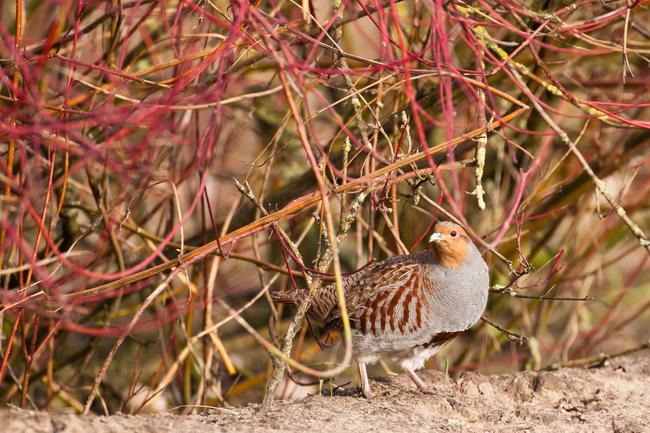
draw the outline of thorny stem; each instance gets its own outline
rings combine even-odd
[[[329,238],[333,240],[335,236],[332,214],[327,196],[327,188],[322,177],[315,157],[312,150],[302,118],[297,108],[285,76],[286,72],[282,67],[279,76],[285,91],[285,95],[288,101],[297,126],[300,139],[317,181],[322,197],[321,202],[325,217],[326,228]],[[331,247],[334,267],[335,284],[341,317],[345,347],[345,356],[338,366],[332,369],[332,376],[346,369],[352,357],[351,329],[345,303],[340,264],[338,254],[338,246],[336,242],[330,242],[329,249]],[[301,303],[291,324],[286,334],[282,352],[288,356],[292,348],[292,342],[299,329],[299,324],[303,319],[311,303],[311,299],[315,293],[317,287],[313,286],[310,289],[310,295]],[[263,406],[268,407],[275,397],[275,391],[286,369],[286,362],[279,362],[275,367],[274,371],[265,391]]]
[[[290,324],[282,347],[282,352],[287,358],[290,354],[292,348],[293,338],[298,331],[303,318],[311,304],[311,300],[316,289],[313,284],[311,276],[305,270],[305,265],[299,250],[284,230],[275,223],[272,226],[277,235],[282,238],[286,245],[291,249],[293,256],[299,261],[303,276],[309,288],[310,295],[298,306],[298,312],[303,314],[297,313],[293,320]],[[266,406],[272,400],[278,385],[284,376],[286,365],[284,358],[276,356],[275,352],[266,348],[271,357],[273,368],[272,375],[267,384],[264,400]],[[240,183],[237,179],[234,179],[237,189],[255,205],[265,217],[269,214],[268,212],[255,196],[247,181],[245,186]]]

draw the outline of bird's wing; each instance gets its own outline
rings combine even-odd
[[[320,321],[326,323],[337,320],[340,316],[338,306],[338,298],[335,284],[330,284],[321,288],[313,300],[310,310],[312,317],[316,318]],[[350,297],[357,293],[367,286],[368,281],[373,278],[374,273],[376,268],[385,268],[387,263],[392,262],[403,262],[406,256],[395,256],[380,262],[373,263],[365,267],[359,271],[343,278],[343,288],[346,299],[346,305],[349,305]]]
[[[345,295],[347,308],[352,327],[364,334],[391,336],[399,337],[413,335],[420,330],[425,322],[429,300],[425,294],[421,265],[402,256],[376,264],[352,285],[347,285]],[[325,321],[332,323],[340,319],[339,309],[333,308]]]

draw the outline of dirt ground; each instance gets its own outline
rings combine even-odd
[[[416,391],[408,379],[402,376],[380,381],[373,381],[373,388],[382,394],[369,402],[355,395],[311,396],[294,402],[279,402],[264,413],[257,404],[239,408],[215,409],[207,414],[183,417],[165,414],[131,416],[85,417],[69,414],[50,414],[12,409],[0,411],[0,431],[7,433],[64,433],[118,433],[141,432],[145,433],[248,432],[425,432],[606,432],[625,433],[650,432],[650,350],[633,357],[615,359],[597,368],[565,369],[549,372],[530,372],[490,376],[468,373],[456,380],[445,380],[441,373],[423,373],[423,377],[436,384],[434,395],[424,395]]]

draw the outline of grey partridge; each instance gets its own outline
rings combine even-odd
[[[365,366],[384,358],[398,362],[400,366],[423,392],[429,392],[431,387],[416,375],[415,370],[421,369],[428,358],[434,355],[442,346],[477,322],[485,310],[489,288],[488,266],[462,226],[449,222],[438,222],[429,240],[433,248],[409,255],[395,256],[369,266],[343,279],[344,293],[352,331],[352,345],[360,376],[362,393],[367,399],[373,396]],[[340,327],[340,314],[337,305],[336,289],[333,284],[324,287],[318,292],[308,312],[308,317],[323,324],[325,329]],[[277,303],[298,304],[306,295],[305,291],[295,290],[286,292],[277,292],[272,296]]]

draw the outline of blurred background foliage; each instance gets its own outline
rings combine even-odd
[[[103,413],[181,408],[188,411],[260,400],[273,365],[260,337],[280,346],[295,310],[271,305],[269,292],[332,281],[331,253],[336,253],[345,274],[376,260],[425,248],[423,240],[436,219],[455,219],[469,228],[490,266],[493,291],[485,318],[496,326],[481,322],[428,362],[428,368],[498,372],[595,361],[593,356],[647,348],[650,313],[649,231],[650,179],[650,9],[647,1],[374,0],[228,1],[214,0],[14,0],[0,4],[0,252],[1,328],[0,401],[24,407]],[[313,368],[328,369],[342,358],[340,347],[320,351],[305,323],[296,330],[292,357]],[[319,390],[318,380],[294,372],[272,392],[288,399]],[[357,380],[349,371],[322,385],[327,389]],[[394,366],[381,363],[370,373],[385,376]]]

